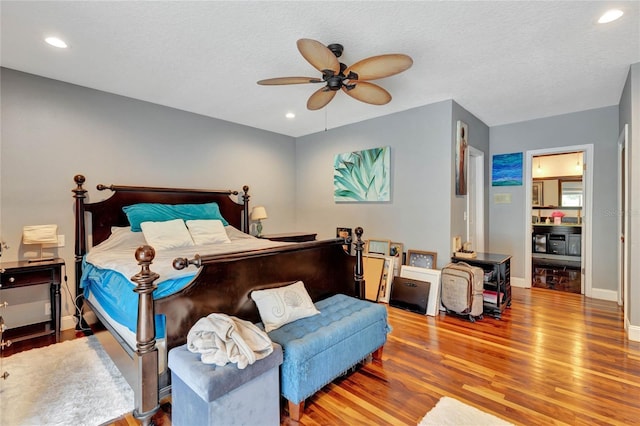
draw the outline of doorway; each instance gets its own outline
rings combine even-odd
[[[471,247],[477,252],[484,252],[485,243],[484,220],[484,186],[485,182],[484,175],[485,171],[484,164],[484,152],[477,149],[471,146],[468,146],[469,159],[468,164],[469,168],[468,171],[469,178],[467,187],[468,191],[466,211],[467,218],[467,235],[466,241],[471,242]]]
[[[619,234],[618,257],[618,296],[617,298],[618,304],[623,306],[624,329],[627,330],[629,324],[628,315],[629,271],[629,256],[627,236],[629,232],[629,218],[628,211],[629,189],[629,167],[628,144],[628,124],[625,125],[618,139],[618,202],[617,206],[618,210],[618,230]]]
[[[525,287],[531,287],[533,282],[533,269],[532,264],[535,256],[533,248],[534,222],[537,215],[533,214],[534,210],[533,197],[534,193],[533,168],[539,164],[533,160],[536,157],[568,153],[581,153],[583,168],[582,186],[581,231],[579,239],[580,261],[572,265],[575,271],[580,277],[580,293],[590,297],[592,292],[591,266],[592,254],[592,245],[591,241],[592,227],[591,221],[592,213],[592,197],[593,177],[591,171],[593,167],[593,144],[571,146],[530,151],[526,153],[525,178],[525,215],[524,240],[528,242],[525,246]],[[557,247],[565,250],[565,254],[559,256],[566,256],[570,237],[575,242],[575,236],[571,237],[567,234],[563,237],[557,237]],[[566,257],[562,260],[575,260],[575,258]],[[545,232],[547,239],[553,232]],[[545,242],[545,247],[549,247],[549,241]]]

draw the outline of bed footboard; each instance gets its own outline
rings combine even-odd
[[[364,288],[362,254],[364,244],[362,240],[362,228],[356,228],[356,256],[349,256],[343,249],[344,239],[333,239],[293,244],[281,247],[233,254],[206,256],[197,256],[193,259],[179,258],[174,260],[174,268],[181,269],[194,265],[200,269],[193,282],[181,292],[155,301],[156,314],[162,314],[166,316],[167,347],[170,348],[184,344],[189,330],[197,320],[213,312],[220,312],[253,322],[260,322],[258,310],[250,295],[252,291],[278,287],[302,280],[312,300],[316,302],[336,294],[343,294],[364,298]]]
[[[207,256],[197,256],[193,259],[179,258],[174,260],[174,265],[178,270],[195,264],[200,270],[194,281],[181,292],[161,299],[153,300],[152,294],[156,287],[154,281],[159,277],[149,269],[156,252],[149,246],[140,247],[136,252],[136,258],[141,266],[141,272],[131,279],[139,285],[136,290],[139,299],[136,360],[138,368],[138,378],[135,391],[136,397],[134,416],[147,425],[159,406],[158,379],[157,371],[158,352],[155,346],[155,314],[162,314],[166,316],[167,349],[184,344],[189,330],[197,320],[213,312],[219,312],[256,322],[260,321],[258,310],[250,296],[252,290],[277,287],[299,280],[303,281],[313,301],[318,301],[339,293],[364,298],[366,284],[363,278],[363,253],[362,228],[356,228],[355,257],[348,255],[342,248],[345,241],[341,239],[295,244],[290,246],[227,255]]]

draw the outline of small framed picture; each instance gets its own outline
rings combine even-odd
[[[395,257],[402,258],[404,253],[403,244],[398,242],[391,242],[390,244],[390,248],[389,255]]]
[[[336,230],[336,238],[340,238],[345,240],[345,244],[343,245],[343,249],[344,249],[346,253],[351,254],[352,231],[352,228],[341,227],[337,227]]]
[[[437,269],[437,253],[435,252],[412,250],[407,250],[406,263],[409,267],[410,266],[425,268],[430,269]]]
[[[367,253],[372,253],[381,254],[387,256],[389,255],[390,246],[391,242],[390,240],[380,240],[370,239],[366,240],[365,251]]]
[[[532,185],[532,206],[542,206],[543,204],[543,182],[541,181],[534,181]]]

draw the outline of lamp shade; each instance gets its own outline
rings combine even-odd
[[[23,227],[23,244],[38,244],[57,243],[57,225],[53,224],[49,225],[29,225]]]
[[[259,220],[266,219],[268,218],[267,213],[265,207],[261,206],[257,206],[252,209],[251,216],[251,220]]]

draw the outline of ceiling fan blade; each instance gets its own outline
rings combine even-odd
[[[257,84],[262,85],[283,85],[294,84],[317,83],[322,83],[323,81],[322,79],[307,77],[282,77],[278,78],[264,79],[257,82]]]
[[[307,108],[310,110],[318,110],[322,108],[328,104],[334,97],[337,92],[324,87],[315,92],[311,95],[307,102]]]
[[[334,53],[321,43],[311,39],[299,39],[297,42],[298,49],[303,57],[315,68],[321,72],[325,70],[332,70],[337,75],[340,71],[340,65],[338,60]]]
[[[394,75],[403,72],[412,66],[413,62],[412,58],[403,54],[386,54],[372,57],[361,60],[347,68],[344,73],[347,77],[350,71],[358,75],[358,81],[369,80],[374,80]]]
[[[390,94],[383,88],[375,84],[362,81],[356,81],[354,87],[350,89],[345,86],[341,89],[347,94],[357,100],[374,105],[383,105],[389,102],[392,98]]]

